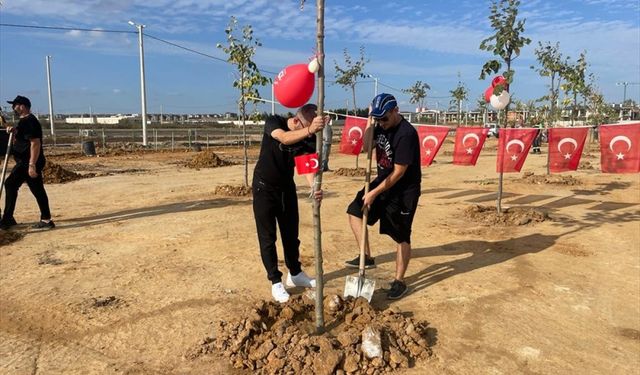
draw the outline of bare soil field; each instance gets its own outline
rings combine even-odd
[[[236,369],[224,353],[202,349],[220,326],[270,297],[270,285],[260,259],[250,196],[229,188],[245,182],[241,148],[215,148],[215,157],[191,151],[147,152],[139,149],[114,153],[99,149],[97,158],[49,149],[49,160],[78,177],[46,185],[57,229],[41,232],[29,228],[39,218],[36,203],[26,187],[21,189],[16,215],[18,228],[0,232],[0,374],[246,374],[252,371]],[[392,310],[411,320],[429,325],[429,353],[398,374],[637,374],[640,368],[640,175],[600,174],[598,146],[589,145],[578,172],[546,176],[546,148],[541,155],[529,155],[521,173],[505,174],[503,203],[506,213],[500,217],[494,213],[498,176],[495,170],[496,140],[490,139],[475,168],[451,165],[452,142],[446,143],[432,166],[423,169],[423,190],[413,228],[413,252],[406,279],[410,291],[403,299],[391,302],[378,290],[371,304],[379,312]],[[334,146],[330,167],[341,173],[327,172],[323,178],[325,194],[322,211],[325,294],[342,294],[346,276],[356,273],[342,265],[359,252],[347,224],[346,207],[365,180],[355,169],[354,157],[339,155]],[[296,176],[299,187],[301,258],[306,273],[314,275],[312,207],[303,177]],[[394,242],[378,233],[376,225],[370,235],[378,267],[366,273],[385,289],[395,273]],[[250,149],[249,180],[259,149]]]

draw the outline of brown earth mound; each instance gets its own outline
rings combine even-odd
[[[8,245],[14,242],[21,240],[24,236],[24,234],[18,232],[14,232],[2,230],[0,230],[0,246]]]
[[[545,184],[562,185],[571,186],[580,185],[581,183],[579,180],[570,175],[560,175],[556,174],[550,175],[536,175],[532,172],[526,172],[520,180],[522,182],[529,184]]]
[[[203,151],[199,153],[184,165],[187,167],[196,169],[205,168],[212,168],[224,166],[233,164],[231,162],[221,159],[217,154],[212,151]]]
[[[436,338],[430,336],[433,332],[425,321],[416,321],[403,315],[399,310],[392,308],[377,312],[366,300],[349,298],[344,300],[336,294],[324,299],[325,327],[334,327],[320,336],[315,334],[315,311],[311,300],[302,296],[294,296],[285,304],[261,301],[248,311],[245,318],[217,322],[214,329],[214,337],[208,337],[186,357],[195,358],[201,355],[216,352],[229,359],[234,367],[251,370],[259,374],[382,374],[402,368],[412,367],[417,359],[426,359],[432,355],[431,346]]]
[[[522,207],[504,208],[502,214],[498,214],[495,207],[489,207],[478,205],[473,205],[465,209],[463,215],[467,218],[485,225],[518,226],[542,222],[550,219],[547,213],[538,209]]]
[[[222,185],[214,187],[213,195],[232,196],[236,197],[249,196],[252,194],[252,189],[250,186],[238,185]]]
[[[344,176],[353,177],[365,176],[366,172],[366,168],[339,168],[335,170],[332,172],[336,175]]]
[[[60,183],[64,183],[84,178],[85,177],[72,171],[70,171],[59,165],[50,161],[48,161],[45,166],[43,173],[43,178],[45,183],[50,184]]]
[[[142,154],[146,151],[150,151],[150,149],[138,143],[130,142],[116,142],[114,143],[110,143],[105,147],[100,149],[101,153],[105,155],[114,156],[120,156],[130,154]]]

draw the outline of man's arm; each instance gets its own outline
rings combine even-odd
[[[388,176],[374,189],[369,192],[363,199],[365,205],[371,205],[377,196],[386,191],[392,188],[402,177],[405,173],[409,165],[395,164],[392,173]]]
[[[290,131],[285,131],[282,129],[275,129],[271,134],[272,137],[277,140],[281,143],[287,145],[291,145],[301,141],[307,137],[311,136],[315,133],[322,130],[329,119],[328,117],[317,116],[312,120],[311,124],[307,127]]]
[[[281,143],[285,145],[291,145],[299,142],[312,135],[313,134],[310,127],[306,127],[299,129],[290,131],[286,131],[282,129],[277,129],[271,132],[271,136],[275,139]]]

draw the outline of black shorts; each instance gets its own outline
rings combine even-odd
[[[420,194],[420,188],[418,187],[401,192],[396,192],[390,191],[380,195],[375,199],[369,210],[367,222],[368,225],[373,225],[380,219],[380,234],[384,234],[388,235],[397,243],[405,242],[410,244],[411,230],[413,220],[417,207]],[[347,209],[348,214],[359,218],[363,218],[363,204],[364,188],[357,193],[355,198],[349,205]]]

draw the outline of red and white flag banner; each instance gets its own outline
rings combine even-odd
[[[367,122],[366,118],[346,116],[346,118],[344,127],[342,132],[342,136],[340,144],[340,153],[351,155],[359,155],[363,146],[363,137]]]
[[[440,149],[449,131],[449,127],[445,126],[416,126],[420,142],[421,158],[421,166],[427,166],[431,165],[436,155]]]
[[[453,158],[453,164],[460,165],[475,166],[477,160],[486,140],[488,132],[488,129],[481,127],[460,127],[456,129],[456,131]]]
[[[640,172],[640,123],[630,123],[619,125],[601,125],[599,132],[601,159],[601,169],[603,173],[636,173]]]
[[[576,171],[580,161],[589,128],[585,127],[576,127],[572,128],[548,128],[549,154],[549,171],[555,173],[569,171]]]
[[[538,130],[534,128],[501,128],[499,131],[498,155],[497,160],[496,171],[505,173],[514,172],[520,172],[528,154],[530,148]]]

